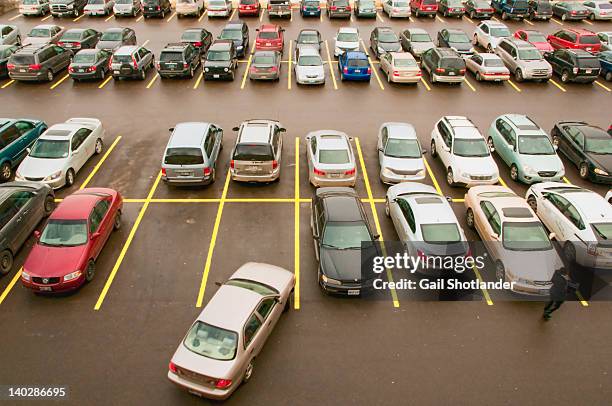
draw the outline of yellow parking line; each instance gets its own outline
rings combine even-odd
[[[98,171],[107,158],[113,150],[122,137],[121,136],[117,136],[100,160],[95,166],[91,172],[78,189],[81,190],[85,188]]]
[[[45,17],[40,20],[42,22],[46,21],[47,20],[53,16],[51,15],[49,15]]]
[[[464,80],[465,82],[470,88],[473,92],[476,92],[476,89],[474,87],[467,78],[468,77],[464,77]]]
[[[235,8],[229,18],[229,21],[232,21],[236,13],[237,8],[236,10]]]
[[[198,19],[198,22],[201,22],[203,18],[207,15],[207,11],[209,10],[205,10],[202,14]]]
[[[431,87],[428,84],[424,79],[422,76],[420,79],[424,86],[426,87],[427,91],[431,91]]]
[[[499,22],[499,20],[494,16],[492,16],[491,19],[497,22]]]
[[[77,17],[72,20],[73,22],[77,22],[85,16],[85,14],[82,14],[78,17]]]
[[[196,307],[202,307],[207,281],[210,270],[212,259],[217,237],[226,197],[231,177],[230,170],[228,170],[226,177],[221,199],[219,203],[212,234],[207,256],[204,270],[196,304]]]
[[[100,89],[101,89],[112,79],[112,75],[110,75],[97,87]]]
[[[550,82],[558,88],[563,92],[566,92],[566,89],[559,84],[555,81],[552,79],[550,79]]]
[[[241,89],[244,89],[246,82],[247,77],[249,73],[250,66],[252,62],[252,58],[256,43],[254,41],[250,51],[248,61],[247,59],[247,64],[241,85]]]
[[[502,186],[507,187],[508,187],[506,183],[502,178],[501,175],[498,179],[498,181]]]
[[[609,92],[611,92],[611,89],[606,86],[600,82],[596,80],[597,81],[593,82],[602,88]]]
[[[294,309],[299,311],[300,307],[300,199],[299,168],[300,137],[295,137],[295,153],[294,198],[294,268],[295,281],[294,294]]]
[[[534,24],[530,21],[526,19],[523,19],[524,22],[528,24],[533,26]]]
[[[159,76],[160,75],[156,72],[154,77],[150,80],[146,87],[146,89],[152,88],[151,87],[155,82],[158,78]]]
[[[440,17],[441,16],[436,15],[436,18],[439,22],[444,23],[445,23],[445,20]]]
[[[576,290],[576,295],[580,302],[582,306],[586,307],[590,306],[589,305],[588,301],[586,301],[579,290]],[[0,302],[1,304],[1,300]]]
[[[452,201],[454,203],[461,203],[465,202],[465,199],[463,198],[453,198]]]
[[[203,72],[200,72],[200,75],[199,75],[197,80],[193,87],[194,90],[198,88],[203,78]]]
[[[566,178],[564,175],[563,180],[566,184],[570,184],[570,185],[572,184],[567,177]]]
[[[414,20],[410,15],[408,18],[410,22],[414,22]]]
[[[325,41],[326,49],[328,60],[329,68],[331,75],[333,83],[334,89],[337,90],[338,88],[336,80],[333,66],[331,56],[329,49],[328,41],[326,39]]]
[[[293,58],[292,51],[292,40],[290,40],[289,43],[289,55],[288,74],[288,90],[291,90],[292,86],[292,73],[293,69],[292,56]]]
[[[564,25],[563,23],[559,21],[554,18],[551,18],[550,21],[552,21],[557,24],[560,25]]]
[[[481,288],[487,304],[488,305],[490,306],[494,304],[490,297],[490,296],[486,288]],[[483,278],[482,278],[478,269],[475,265],[472,268],[477,277],[480,282],[484,282]]]
[[[105,20],[105,22],[107,22],[112,18],[114,17],[114,14],[112,14],[108,16]]]
[[[21,14],[19,14],[15,16],[8,19],[8,21],[13,21],[17,19],[18,18],[23,17],[23,15]]]
[[[376,14],[379,21],[381,22],[385,22],[385,21],[380,14],[380,13],[377,12]]]
[[[320,17],[320,22],[324,21],[323,20],[323,13],[321,10]]]
[[[381,91],[385,89],[377,71],[377,68],[373,65],[375,65],[375,63],[371,58],[369,54],[369,52],[367,52],[368,61],[369,61],[371,68],[373,74],[374,72],[374,74],[381,89]],[[363,41],[363,40],[360,39],[361,45],[362,43],[363,48],[367,50]]]
[[[522,91],[516,84],[511,81],[513,80],[508,80],[508,82],[517,92],[521,92]]]
[[[142,20],[144,16],[141,14],[136,20],[136,22],[138,22]]]
[[[383,253],[383,255],[387,256],[382,232],[375,203],[374,202],[369,180],[360,144],[359,138],[355,138],[355,142],[358,154],[361,169],[368,197],[370,201],[370,206],[374,220],[377,233],[380,236],[379,239]],[[398,309],[399,305],[399,302],[395,288],[391,289],[391,294],[393,301],[393,306]],[[393,277],[390,270],[386,269],[387,278],[389,282],[393,282]]]
[[[589,25],[593,25],[594,24],[589,21],[585,19],[584,21],[583,19],[583,22]]]
[[[149,42],[149,40],[146,40],[142,45],[144,48]]]
[[[475,22],[466,15],[462,16],[469,21],[469,22],[473,24]]]
[[[177,13],[175,12],[165,21],[169,22],[175,17]]]
[[[439,184],[427,160],[428,159],[423,158],[427,171],[438,194],[442,196],[443,194]]]
[[[1,88],[1,89],[5,89],[6,88],[13,84],[16,81],[14,80],[9,80],[9,81],[2,85]]]
[[[69,74],[67,74],[53,84],[50,88],[52,90],[59,86],[62,83],[69,77]]]
[[[98,299],[94,307],[96,311],[100,309],[110,288],[126,254],[137,231],[146,211],[161,179],[161,170],[157,176],[155,182],[151,188],[142,208],[141,209],[124,245],[121,251]]]
[[[161,198],[154,198],[149,201],[152,203],[216,203],[220,202],[220,198],[167,198],[165,199]],[[133,199],[133,202],[138,202],[138,199]],[[129,199],[124,199],[124,202],[128,200]]]
[[[266,9],[262,9],[260,13],[259,20],[261,22],[263,21],[263,17],[266,11]]]
[[[18,272],[15,274],[13,278],[7,286],[0,297],[0,305],[1,305],[21,276],[23,268],[20,268]]]

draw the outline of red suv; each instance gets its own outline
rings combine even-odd
[[[434,18],[436,14],[438,9],[438,5],[436,0],[411,0],[409,4],[411,10],[415,15],[416,17],[425,16],[429,16],[430,18]]]
[[[238,11],[239,16],[252,15],[258,16],[261,8],[259,0],[239,0]]]
[[[273,24],[263,24],[257,31],[255,50],[266,50],[283,52],[284,44],[284,29],[277,25]]]
[[[581,49],[593,53],[598,53],[601,47],[601,43],[597,35],[590,31],[582,29],[563,29],[548,36],[547,39],[554,49]]]

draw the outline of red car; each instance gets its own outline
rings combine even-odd
[[[547,39],[554,49],[582,49],[592,53],[598,53],[601,47],[601,43],[597,35],[589,30],[579,29],[571,29],[563,29],[555,33],[548,36]]]
[[[551,44],[547,41],[546,36],[542,33],[536,30],[518,30],[514,33],[514,37],[525,41],[530,43],[543,53],[546,52],[550,52],[555,51]]]
[[[255,50],[266,50],[283,52],[284,44],[284,29],[277,25],[273,24],[263,24],[257,31]]]
[[[25,261],[21,278],[22,283],[25,287],[37,292],[61,292],[73,290],[92,280],[95,272],[95,262],[113,230],[120,229],[123,198],[116,190],[102,188],[88,188],[76,192],[64,199],[50,216],[42,232],[35,231],[37,241]]]
[[[428,16],[434,18],[436,14],[438,9],[438,5],[436,0],[411,0],[409,4],[412,13],[414,13],[416,17],[424,16]]]
[[[258,16],[261,8],[260,4],[258,0],[239,0],[238,11],[239,16],[251,15]]]

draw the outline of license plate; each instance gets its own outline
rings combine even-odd
[[[52,288],[47,286],[40,286],[39,289],[41,291],[52,291]]]
[[[201,397],[202,397],[202,394],[198,392],[193,390],[192,390],[187,391],[191,394]]]
[[[361,70],[355,70],[354,73],[361,73]]]
[[[79,69],[76,71],[81,72],[86,72],[86,70],[84,69]]]
[[[317,13],[314,12],[309,12],[309,15],[313,16]]]
[[[184,176],[182,177],[192,176],[193,174],[193,172],[191,171],[177,171],[178,176]]]
[[[586,69],[585,73],[587,74],[591,74],[592,72],[592,70],[590,69]]]
[[[267,43],[264,45],[268,46],[271,46],[271,43]]]
[[[120,74],[120,71],[116,70],[115,69],[114,74]]]
[[[267,77],[267,75],[260,75],[261,80],[262,79],[266,79]]]
[[[454,76],[455,74],[455,72],[449,72],[449,76]]]
[[[347,293],[347,294],[351,296],[355,296],[360,294],[360,290],[356,289],[352,290],[348,290]]]
[[[19,72],[25,72],[28,70],[24,69],[19,69]]]
[[[221,76],[219,74],[215,74],[214,73],[213,78],[218,78]]]
[[[339,178],[343,175],[339,173],[332,173],[328,175],[332,178]]]
[[[247,166],[246,169],[247,171],[252,172],[259,172],[260,170],[261,169],[257,166]]]
[[[430,11],[433,9],[429,7],[428,8],[427,6],[426,11]]]

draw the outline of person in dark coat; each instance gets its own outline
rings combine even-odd
[[[561,268],[556,270],[551,280],[552,284],[550,291],[550,301],[545,305],[543,317],[547,322],[551,317],[551,313],[558,309],[562,305],[566,298],[568,292],[569,282],[569,276],[565,268]]]

